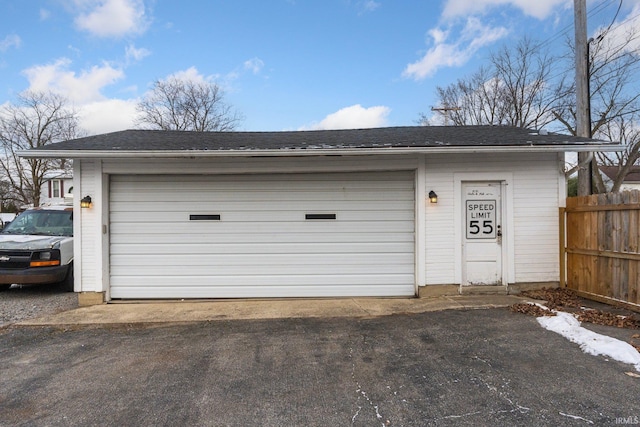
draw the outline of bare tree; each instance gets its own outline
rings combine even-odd
[[[437,87],[436,89],[441,107],[439,110],[445,115],[446,121],[450,120],[456,126],[468,125],[480,125],[484,124],[493,125],[503,124],[506,118],[504,99],[505,95],[503,86],[498,78],[492,76],[492,72],[488,68],[482,67],[468,78],[459,80],[455,83],[445,87]]]
[[[553,109],[564,93],[562,79],[551,84],[551,76],[554,70],[555,59],[541,47],[526,37],[514,47],[505,47],[490,56],[490,66],[481,68],[469,77],[461,79],[446,87],[436,87],[439,100],[455,125],[505,125],[529,128],[543,128],[555,119],[552,113]]]
[[[553,109],[565,93],[565,81],[561,78],[554,82],[551,77],[555,71],[553,67],[557,59],[538,44],[534,43],[531,39],[525,38],[512,49],[504,47],[497,53],[491,56],[491,62],[496,72],[495,78],[502,82],[503,90],[504,113],[506,117],[505,124],[518,127],[539,129],[554,121]]]
[[[0,212],[15,212],[15,200],[14,193],[8,182],[5,180],[0,180]]]
[[[553,57],[545,51],[544,46],[535,44],[527,38],[512,48],[505,47],[491,55],[489,66],[481,68],[475,73],[448,86],[437,88],[437,95],[442,108],[454,125],[506,125],[530,128],[546,127],[576,135],[576,108],[574,60],[575,52],[572,39],[567,42],[567,53],[561,57]],[[640,86],[637,77],[640,66],[640,30],[637,26],[627,25],[624,33],[611,25],[589,41],[589,64],[591,111],[591,133],[594,138],[623,142],[626,151],[617,154],[605,153],[596,153],[592,159],[594,184],[596,192],[608,191],[597,165],[615,166],[618,174],[613,181],[613,191],[618,190],[633,165],[640,162]],[[427,124],[427,116],[421,113],[419,123]],[[575,167],[566,174],[575,172]]]
[[[598,166],[610,167],[610,170],[615,170],[616,174],[612,181],[611,188],[605,186],[601,171],[595,175],[595,185],[598,192],[604,192],[608,191],[615,192],[619,191],[624,181],[625,177],[629,174],[640,159],[640,128],[638,127],[637,116],[635,121],[627,121],[624,116],[615,121],[609,121],[598,129],[598,134],[608,140],[621,142],[625,147],[624,151],[612,153],[597,153]]]
[[[27,92],[17,97],[17,104],[7,104],[0,109],[0,142],[2,146],[2,152],[0,156],[0,170],[3,179],[8,185],[11,199],[18,205],[22,204],[38,206],[40,202],[40,194],[46,173],[54,169],[62,169],[69,168],[70,164],[64,159],[56,160],[31,158],[27,159],[20,158],[17,153],[21,151],[41,147],[49,144],[82,136],[79,126],[77,113],[71,108],[67,106],[68,102],[63,96],[50,92]]]
[[[216,83],[180,79],[176,77],[171,77],[165,80],[156,80],[151,91],[137,104],[137,111],[141,114],[136,123],[141,127],[164,130],[195,131],[231,131],[235,129],[242,119],[238,113],[224,101],[224,92]]]

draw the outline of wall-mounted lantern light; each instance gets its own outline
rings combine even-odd
[[[428,195],[428,196],[430,203],[437,203],[438,199],[438,197],[436,193],[432,190],[431,190]]]
[[[80,204],[81,208],[91,208],[92,204],[92,200],[90,196],[85,196],[85,197],[81,199]]]

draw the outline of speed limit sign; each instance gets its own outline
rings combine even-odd
[[[466,239],[491,239],[496,238],[496,208],[497,204],[496,200],[466,200]]]

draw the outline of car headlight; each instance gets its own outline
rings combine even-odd
[[[60,265],[60,250],[47,250],[45,251],[33,252],[30,263],[30,267],[37,267],[56,266]]]

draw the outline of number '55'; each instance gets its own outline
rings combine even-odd
[[[469,233],[475,235],[480,233],[482,226],[482,234],[493,234],[493,223],[491,220],[487,220],[483,221],[481,226],[479,220],[471,220],[469,223]]]

